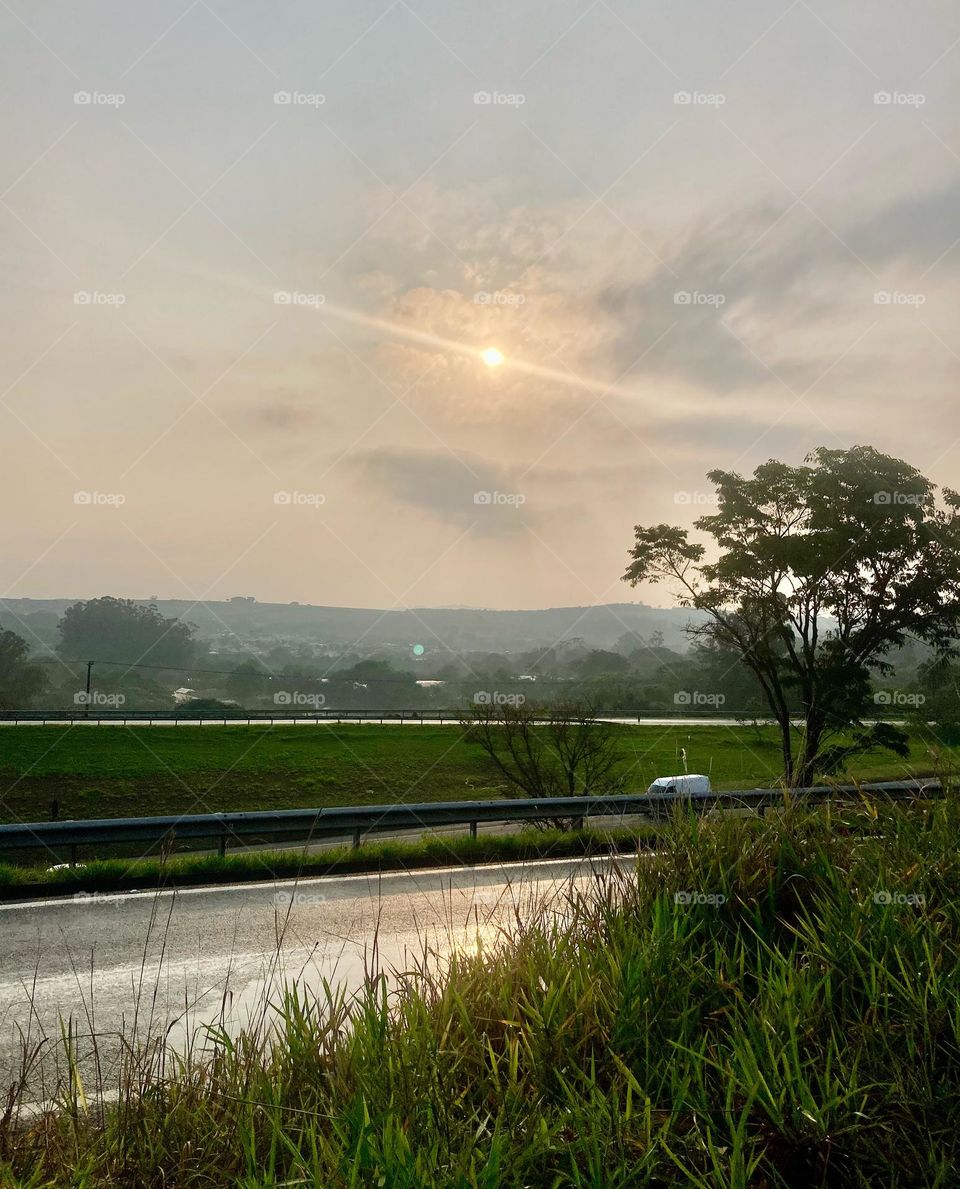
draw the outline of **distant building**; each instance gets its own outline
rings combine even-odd
[[[534,682],[538,679],[536,675],[519,675],[516,680],[523,681],[527,681]]]

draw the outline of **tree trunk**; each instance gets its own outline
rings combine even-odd
[[[794,782],[794,768],[792,751],[791,728],[791,722],[789,714],[784,717],[777,717],[781,733],[781,743],[784,768],[784,780],[787,787],[792,787]]]
[[[816,769],[816,762],[819,756],[824,726],[823,717],[818,713],[809,713],[806,718],[804,744],[799,761],[797,771],[797,787],[810,787],[814,784]]]

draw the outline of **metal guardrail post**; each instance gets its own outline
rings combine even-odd
[[[474,841],[477,837],[478,829],[478,824],[476,820],[472,820],[469,825],[470,827],[470,836]]]

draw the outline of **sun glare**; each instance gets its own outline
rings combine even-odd
[[[505,357],[500,350],[494,347],[488,347],[481,352],[481,357],[484,363],[490,368],[494,368],[500,365],[505,361]]]

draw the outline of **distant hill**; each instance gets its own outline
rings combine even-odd
[[[611,649],[624,634],[634,632],[646,639],[660,631],[666,647],[682,649],[688,645],[683,626],[697,618],[696,613],[680,608],[655,608],[637,602],[580,607],[562,607],[533,610],[497,610],[470,608],[423,608],[388,610],[258,602],[245,598],[194,604],[187,600],[157,600],[156,605],[165,616],[183,618],[196,625],[200,635],[211,640],[229,630],[242,639],[272,638],[344,646],[360,641],[364,647],[422,644],[436,648],[439,640],[452,650],[520,651],[528,648],[545,647],[562,640],[581,639],[589,647]],[[56,621],[76,599],[6,599],[0,600],[0,625],[25,635],[24,622],[47,644],[56,641]]]

